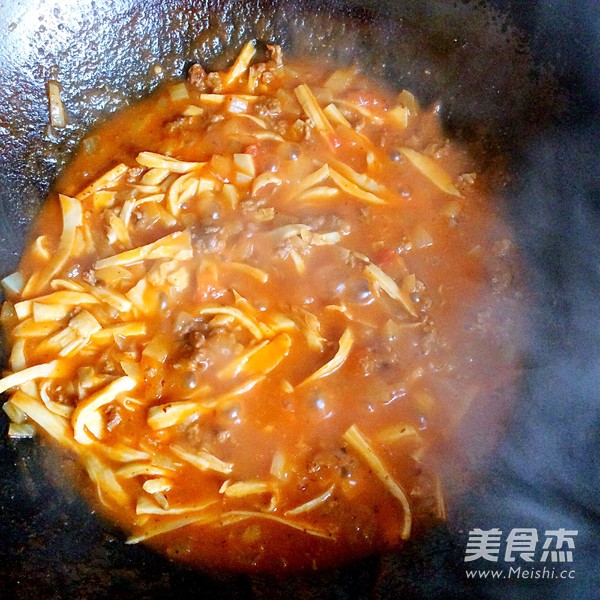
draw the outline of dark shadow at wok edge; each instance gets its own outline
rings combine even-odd
[[[522,397],[502,446],[487,458],[473,487],[458,502],[449,526],[436,526],[410,542],[404,552],[358,562],[335,571],[277,581],[267,577],[203,574],[169,562],[144,547],[123,546],[123,535],[90,512],[90,507],[64,483],[55,454],[36,442],[9,443],[1,431],[0,546],[0,598],[277,598],[318,599],[464,598],[529,598],[533,590],[527,582],[504,584],[465,581],[463,560],[467,529],[500,527],[579,528],[575,558],[580,578],[568,584],[543,583],[535,588],[536,597],[591,598],[596,581],[593,548],[597,545],[598,515],[593,493],[598,471],[597,349],[600,345],[598,247],[598,169],[591,124],[598,123],[598,92],[589,77],[599,39],[589,38],[587,2],[581,2],[575,19],[566,2],[553,2],[552,20],[535,1],[516,11],[513,21],[533,33],[532,48],[541,62],[560,55],[554,76],[571,92],[561,126],[556,120],[556,97],[543,70],[534,70],[519,38],[506,38],[504,19],[471,3],[433,2],[323,2],[271,2],[143,2],[109,0],[101,19],[95,18],[94,2],[47,0],[38,14],[35,2],[0,3],[0,60],[0,144],[3,149],[0,173],[0,257],[3,273],[15,267],[26,232],[62,161],[98,116],[144,94],[160,82],[147,67],[159,62],[168,73],[182,73],[191,62],[211,55],[213,67],[221,67],[246,37],[274,38],[295,52],[328,53],[341,60],[355,58],[373,72],[432,101],[441,98],[448,129],[466,141],[483,132],[476,124],[485,123],[485,150],[490,157],[507,146],[520,169],[507,194],[514,198],[507,211],[531,267],[536,301],[533,317],[536,336],[528,352],[530,370],[523,384]],[[54,75],[62,82],[71,125],[54,140],[44,140],[47,107],[43,82]],[[557,48],[548,42],[548,33],[558,31]],[[575,187],[564,185],[575,169]],[[427,36],[414,24],[427,22]],[[298,33],[307,30],[317,32],[307,39]],[[511,8],[508,2],[498,1],[499,9]],[[572,267],[583,262],[588,273]]]

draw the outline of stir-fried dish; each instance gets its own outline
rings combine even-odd
[[[494,214],[471,157],[443,136],[436,109],[422,110],[410,92],[389,93],[351,67],[334,70],[312,63],[284,64],[279,46],[269,46],[264,61],[256,61],[257,45],[248,42],[228,71],[210,73],[194,64],[186,81],[167,84],[147,99],[115,115],[87,138],[44,207],[19,270],[5,278],[2,318],[12,352],[0,390],[11,395],[3,407],[11,420],[9,435],[19,438],[41,431],[78,456],[108,513],[129,532],[128,544],[148,541],[175,558],[234,569],[275,571],[318,568],[403,543],[419,523],[445,517],[442,487],[432,455],[446,431],[457,423],[473,399],[501,385],[508,367],[497,316],[510,286],[500,269],[511,244]]]

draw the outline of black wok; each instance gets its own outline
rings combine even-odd
[[[490,168],[506,160],[509,176],[503,188],[506,218],[511,222],[524,257],[530,328],[516,407],[490,430],[489,421],[469,447],[455,450],[470,484],[452,494],[448,524],[420,533],[400,553],[368,558],[338,570],[277,580],[221,573],[201,573],[173,563],[142,547],[124,546],[124,535],[93,512],[89,504],[70,488],[69,463],[38,441],[7,441],[5,419],[0,429],[0,598],[284,598],[457,598],[591,598],[600,596],[598,561],[600,442],[600,183],[599,122],[600,8],[595,0],[495,1],[497,12],[479,3],[436,0],[271,0],[97,0],[0,0],[0,270],[4,275],[15,269],[29,226],[61,165],[95,119],[152,90],[160,79],[151,67],[160,63],[165,73],[182,76],[193,61],[221,68],[245,40],[253,37],[281,42],[288,53],[330,57],[343,62],[356,61],[399,88],[412,89],[425,103],[440,100],[448,133],[470,145]],[[521,528],[577,530],[572,563],[555,565],[575,574],[564,579],[468,579],[464,560],[468,531],[476,528],[509,530]],[[45,83],[49,78],[61,81],[70,124],[64,131],[49,132]],[[500,559],[498,564],[479,562],[478,567],[510,567]],[[463,426],[477,428],[477,415],[471,415]]]

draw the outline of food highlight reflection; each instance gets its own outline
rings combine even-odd
[[[277,45],[267,45],[264,60],[256,60],[257,44],[249,41],[227,71],[208,73],[199,64],[191,67],[187,81],[166,85],[146,100],[116,115],[90,135],[59,181],[42,214],[19,270],[2,281],[7,297],[1,316],[12,346],[9,374],[0,381],[0,390],[12,392],[4,407],[12,422],[8,435],[29,438],[39,428],[80,458],[108,514],[130,532],[128,543],[148,542],[182,560],[240,570],[285,571],[320,568],[402,544],[417,528],[446,517],[439,465],[440,450],[466,413],[507,386],[515,372],[519,295],[513,280],[516,250],[474,159],[442,135],[437,107],[423,111],[410,91],[390,92],[350,67],[335,70],[313,63],[285,63]]]

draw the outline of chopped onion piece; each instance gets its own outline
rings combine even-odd
[[[2,405],[2,409],[9,418],[12,423],[19,424],[26,422],[27,416],[15,403],[9,400]]]
[[[403,489],[392,477],[378,456],[369,442],[356,425],[352,425],[344,434],[344,439],[363,459],[374,473],[385,485],[392,495],[398,499],[403,509],[404,520],[400,535],[401,539],[409,539],[412,523],[412,515],[408,499]]]
[[[114,473],[106,463],[91,453],[87,453],[83,455],[83,461],[86,467],[88,474],[92,480],[97,485],[98,495],[103,503],[107,506],[108,502],[104,498],[105,495],[119,506],[124,506],[130,503],[129,496],[117,481]]]
[[[338,103],[348,107],[353,110],[365,117],[375,125],[381,125],[384,123],[383,119],[379,116],[370,111],[367,107],[356,102],[345,100],[338,99],[337,101]]]
[[[302,332],[310,348],[317,351],[322,351],[325,340],[321,333],[321,324],[316,315],[304,309],[295,310],[295,315],[301,327]]]
[[[414,426],[402,423],[393,425],[382,430],[377,435],[377,440],[382,443],[387,444],[410,440],[413,441],[421,441],[421,436]]]
[[[430,233],[421,225],[417,225],[413,231],[413,237],[412,235],[414,245],[416,248],[421,249],[431,246],[433,243],[433,239]]]
[[[392,298],[398,301],[411,316],[417,317],[416,309],[414,304],[407,293],[399,287],[397,283],[382,270],[374,264],[370,263],[365,267],[364,272],[368,279],[376,285]]]
[[[53,413],[47,409],[41,401],[19,390],[11,398],[11,402],[19,409],[27,415],[27,417],[33,421],[64,447],[71,449],[75,449],[75,443],[72,437],[72,431],[68,420]]]
[[[255,167],[254,158],[250,154],[238,153],[233,154],[233,161],[234,165],[239,172],[249,178],[255,178]]]
[[[43,397],[42,398],[47,409],[54,414],[62,417],[66,419],[70,419],[74,410],[74,407],[47,399]]]
[[[173,486],[173,481],[165,477],[158,477],[155,479],[149,479],[142,484],[142,488],[146,493],[151,494],[160,494],[164,492],[168,492]]]
[[[241,114],[246,112],[248,108],[248,102],[242,98],[234,95],[227,98],[225,102],[225,110],[230,113],[237,114]]]
[[[18,271],[5,277],[0,281],[0,285],[4,288],[5,292],[11,292],[9,293],[19,294],[22,292],[24,285],[24,280],[23,276],[21,272]]]
[[[9,375],[0,380],[0,394],[12,388],[37,379],[57,377],[62,373],[61,364],[57,359],[50,362],[29,367]]]
[[[170,169],[152,168],[144,173],[141,180],[142,185],[158,186],[164,182],[170,174]]]
[[[9,424],[8,433],[8,437],[12,439],[20,439],[33,438],[36,432],[33,424],[29,423],[22,423],[18,424],[13,422]]]
[[[274,185],[279,186],[282,182],[281,178],[274,174],[269,172],[264,172],[255,179],[252,186],[251,194],[254,196],[261,189],[269,185]]]
[[[99,212],[107,208],[114,206],[117,193],[115,191],[100,190],[93,193],[92,197],[93,205],[94,210]]]
[[[308,383],[327,376],[336,371],[342,366],[347,359],[354,342],[354,337],[350,328],[346,328],[339,341],[339,346],[338,350],[332,359],[304,380],[300,385]]]
[[[17,339],[13,345],[10,356],[9,360],[9,364],[12,371],[21,371],[27,367],[27,359],[25,353],[25,339]]]
[[[114,445],[101,445],[102,452],[110,459],[117,462],[128,462],[149,460],[150,456],[147,452],[145,452],[131,448],[122,444],[118,444]]]
[[[330,121],[343,126],[347,127],[351,127],[350,123],[344,116],[336,105],[332,103],[328,104],[323,111]]]
[[[287,516],[292,516],[303,513],[311,511],[315,508],[325,503],[331,496],[335,488],[335,485],[331,485],[325,492],[313,499],[293,509],[288,510],[283,513]]]
[[[167,192],[167,205],[172,215],[177,216],[179,213],[183,204],[198,192],[198,180],[196,172],[192,172],[181,176],[174,180]]]
[[[420,111],[419,105],[414,95],[410,92],[406,90],[402,90],[398,95],[397,99],[400,104],[408,109],[410,114],[414,116]]]
[[[198,106],[194,105],[189,105],[183,110],[182,114],[185,116],[190,117],[200,116],[204,113],[204,109]]]
[[[222,379],[232,379],[241,374],[248,375],[263,374],[265,375],[271,372],[287,355],[291,346],[291,337],[286,333],[281,333],[272,340],[268,341],[264,341],[260,344],[244,352],[218,373],[218,377]]]
[[[35,292],[42,289],[48,284],[50,280],[62,267],[71,254],[75,241],[77,230],[82,224],[83,215],[81,203],[76,199],[59,193],[59,199],[61,206],[63,218],[63,229],[57,250],[42,270],[33,275],[27,283],[22,293],[23,297],[27,297],[31,295]]]
[[[181,82],[174,85],[169,88],[169,94],[172,101],[174,102],[182,100],[189,99],[189,93],[185,82]]]
[[[112,290],[98,286],[90,286],[90,292],[101,301],[114,308],[121,313],[126,313],[130,311],[132,307],[131,301],[121,294]]]
[[[71,280],[58,278],[53,280],[49,283],[51,288],[57,291],[62,290],[66,290],[79,292],[83,292],[85,288],[81,285]]]
[[[114,401],[121,394],[132,390],[138,384],[135,380],[127,376],[123,376],[110,383],[105,387],[78,404],[72,416],[72,421],[75,440],[81,444],[89,444],[94,441],[85,431],[87,419],[100,408]]]
[[[164,363],[169,355],[169,344],[164,334],[158,333],[148,342],[142,352],[142,356],[150,358],[159,363]]]
[[[353,66],[349,67],[338,69],[329,76],[324,85],[337,93],[343,92],[345,90],[352,84],[356,76],[356,68]]]
[[[288,474],[285,470],[285,457],[282,451],[278,450],[274,453],[270,469],[270,474],[278,479],[283,481],[288,478]]]
[[[321,134],[329,134],[334,132],[333,127],[320,107],[315,97],[307,84],[302,84],[294,89],[295,94],[303,109],[314,125]]]
[[[227,315],[232,317],[242,325],[257,339],[262,339],[263,335],[259,326],[255,319],[243,313],[240,309],[229,306],[224,306],[212,307],[204,307],[199,310],[199,315]]]
[[[60,85],[57,81],[51,80],[46,84],[49,103],[49,108],[50,124],[56,128],[64,128],[67,124],[66,111],[60,95],[61,90]]]
[[[237,113],[232,116],[243,118],[249,120],[253,122],[263,129],[267,129],[267,125],[263,118],[262,119],[253,115],[248,114],[244,113]]]
[[[230,511],[222,514],[220,520],[222,525],[226,526],[232,524],[238,523],[241,521],[254,518],[272,521],[301,531],[307,534],[326,539],[335,539],[336,535],[334,531],[330,530],[320,529],[308,524],[294,521],[268,513],[252,511],[246,511],[241,510],[237,511]]]
[[[368,191],[364,190],[334,169],[330,168],[330,176],[335,183],[345,192],[357,198],[372,204],[385,204],[385,200]]]
[[[127,337],[134,337],[145,336],[147,333],[147,327],[145,322],[131,322],[120,325],[116,325],[104,328],[92,335],[92,340],[95,342],[102,342],[113,341],[116,336]]]
[[[149,497],[141,495],[138,499],[136,507],[136,514],[173,515],[177,515],[206,510],[209,506],[216,504],[217,500],[210,500],[196,505],[171,507],[167,509],[157,506]],[[160,479],[158,480],[148,480],[145,485],[155,481],[166,482],[169,480]]]
[[[131,265],[144,260],[172,258],[179,260],[184,260],[192,257],[193,253],[190,234],[186,231],[181,231],[170,234],[163,237],[152,243],[109,257],[96,261],[94,268],[99,269],[111,266],[124,266]]]
[[[269,277],[268,273],[256,267],[254,267],[245,263],[237,262],[233,262],[223,263],[223,266],[234,269],[247,274],[254,278],[263,284],[267,283]]]
[[[211,398],[206,397],[206,393],[210,392],[210,388],[206,387],[198,391],[197,395],[205,396],[204,399],[196,400],[173,402],[156,406],[150,408],[148,414],[148,425],[153,429],[158,429],[167,428],[183,422],[192,415],[202,414],[231,399],[244,394],[252,389],[253,387],[264,379],[264,374],[249,380],[227,392],[219,396]]]
[[[179,401],[151,407],[148,412],[147,424],[150,428],[155,430],[168,428],[183,422],[193,415],[201,414],[207,411],[199,401]]]
[[[118,181],[129,169],[126,165],[121,163],[114,167],[97,179],[83,190],[76,196],[77,199],[82,200],[104,188],[112,185]]]
[[[201,162],[193,162],[181,161],[177,159],[156,153],[150,152],[140,152],[135,160],[141,165],[148,168],[157,169],[164,169],[174,173],[187,173],[191,171],[194,171],[204,166],[207,163]]]
[[[429,157],[407,147],[403,147],[398,149],[402,154],[415,168],[432,182],[438,188],[448,194],[461,197],[461,193],[454,185],[451,177],[448,172],[444,169],[435,161]]]
[[[298,201],[309,202],[317,200],[331,199],[339,195],[340,191],[339,189],[327,186],[316,186],[303,191],[294,198]]]
[[[148,480],[143,483],[142,487],[144,491],[151,495],[160,493],[167,492],[173,487],[173,482],[171,479],[164,477],[160,477]],[[137,513],[137,507],[136,510]]]
[[[256,52],[255,42],[253,40],[246,43],[236,58],[234,63],[224,78],[224,85],[229,86],[243,75],[248,70],[250,63]]]
[[[337,160],[332,163],[336,170],[346,178],[367,192],[378,193],[383,193],[386,189],[376,181],[367,175],[356,171],[346,164]]]
[[[192,465],[201,470],[210,470],[225,474],[230,474],[233,469],[233,464],[225,462],[215,456],[204,450],[193,453],[188,451],[181,447],[176,445],[171,445],[170,448],[177,456]]]
[[[172,472],[162,467],[143,463],[132,463],[119,468],[116,472],[116,475],[125,479],[131,479],[140,476],[169,476]]]
[[[148,528],[142,533],[137,535],[131,536],[127,539],[126,544],[135,544],[153,537],[190,525],[199,525],[213,523],[219,521],[219,515],[214,513],[199,515],[195,516],[187,514],[184,518],[172,520],[165,522],[160,522]],[[205,508],[198,508],[189,512],[201,511]],[[206,507],[210,506],[210,502]],[[168,512],[165,514],[173,514]]]
[[[236,498],[240,498],[252,495],[258,495],[268,493],[272,491],[272,485],[266,482],[260,481],[240,481],[232,483],[226,481],[221,487],[219,491],[227,497]]]
[[[397,125],[404,129],[408,126],[409,115],[410,113],[409,109],[404,106],[398,106],[388,111],[387,116],[391,120],[393,124]]]

